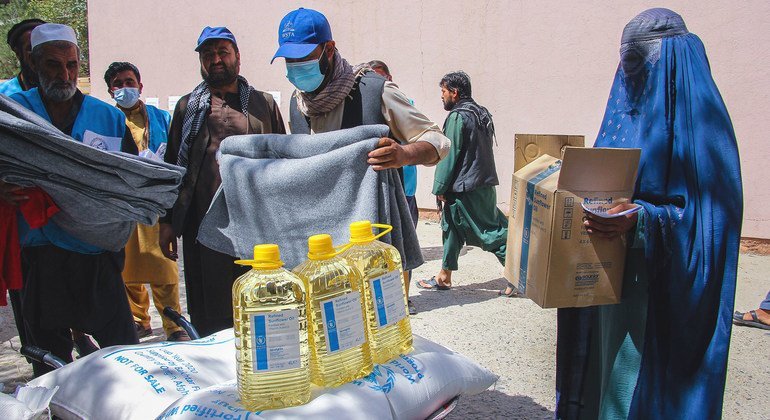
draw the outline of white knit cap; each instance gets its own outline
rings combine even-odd
[[[36,27],[32,30],[30,38],[31,44],[31,48],[35,48],[36,46],[47,42],[56,41],[66,41],[78,46],[75,32],[71,27],[66,25],[53,23],[46,23]]]

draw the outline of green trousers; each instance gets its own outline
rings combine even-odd
[[[446,200],[443,207],[442,216],[442,223],[443,255],[442,268],[453,271],[458,270],[458,259],[463,245],[477,246],[486,251],[494,253],[503,266],[505,262],[506,245],[508,230],[508,224],[507,217],[497,208],[495,187],[488,186],[479,188],[469,192],[458,193],[450,192],[445,194]]]

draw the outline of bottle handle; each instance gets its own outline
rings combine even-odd
[[[374,236],[375,240],[387,234],[393,230],[393,226],[392,225],[384,224],[372,224],[372,226],[377,228],[384,229],[383,231]]]
[[[336,251],[326,254],[319,255],[325,259],[330,258],[338,255],[342,253],[348,249],[353,246],[353,243],[350,243],[336,247],[332,248]],[[316,259],[317,255],[311,254],[309,251],[307,255],[309,259]]]
[[[353,246],[353,243],[347,243],[347,244],[339,246],[334,248],[335,250],[335,252],[331,255],[336,256],[342,253]]]
[[[273,262],[261,262],[256,260],[250,259],[252,260],[238,260],[234,261],[235,264],[245,266],[250,266],[256,269],[270,269],[279,268],[283,266],[283,261]]]

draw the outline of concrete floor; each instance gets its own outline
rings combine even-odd
[[[502,269],[493,255],[472,247],[466,247],[459,261],[460,269],[453,278],[453,291],[422,291],[411,285],[411,297],[420,312],[411,321],[415,333],[453,349],[480,363],[500,376],[498,383],[491,389],[477,396],[463,397],[450,418],[457,419],[553,419],[554,399],[556,311],[542,309],[526,298],[498,298],[497,291],[506,284],[501,275]],[[724,402],[724,418],[733,420],[770,418],[770,401],[765,392],[770,386],[770,331],[734,326],[732,337]],[[735,308],[742,311],[756,308],[770,288],[770,256],[741,254]],[[18,354],[18,339],[10,307],[0,307],[0,381],[8,392],[17,383],[24,383],[31,378],[31,368]],[[414,271],[413,278],[418,279],[436,275],[441,263],[441,235],[438,223],[421,221],[418,231],[426,263]],[[164,338],[159,317],[153,308],[153,335],[141,341],[159,341]]]

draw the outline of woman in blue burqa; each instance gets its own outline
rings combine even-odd
[[[557,369],[557,419],[708,419],[721,417],[733,309],[743,201],[738,151],[732,123],[712,76],[702,41],[688,31],[680,15],[666,9],[650,9],[635,17],[624,29],[620,53],[621,57],[595,147],[641,148],[641,157],[633,201],[644,209],[636,214],[607,220],[587,214],[586,228],[592,236],[627,235],[628,249],[621,304],[558,311]],[[615,207],[616,213],[633,205],[629,203]]]

